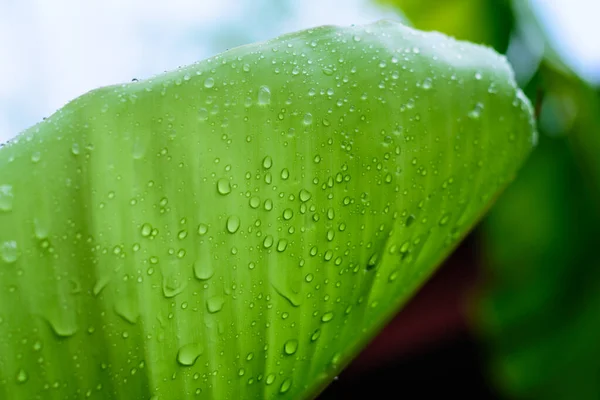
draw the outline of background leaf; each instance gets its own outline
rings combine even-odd
[[[600,393],[596,372],[600,371],[599,350],[595,344],[600,333],[600,320],[596,311],[600,305],[597,295],[600,282],[598,271],[600,260],[595,251],[598,241],[600,211],[598,207],[597,164],[594,149],[597,145],[598,119],[593,110],[599,109],[592,89],[575,77],[563,75],[545,66],[540,72],[549,89],[541,123],[543,135],[534,155],[529,159],[522,173],[490,213],[487,226],[487,251],[491,284],[476,317],[496,356],[494,366],[497,378],[508,392],[518,397],[549,399],[595,399]],[[515,232],[516,224],[521,228]]]
[[[445,33],[462,40],[467,40],[482,44],[486,44],[501,52],[505,52],[509,42],[509,35],[513,27],[511,14],[510,2],[503,0],[491,0],[487,1],[475,0],[433,0],[428,1],[414,0],[377,0],[382,3],[393,5],[399,8],[404,16],[419,29],[430,31],[437,31]]]

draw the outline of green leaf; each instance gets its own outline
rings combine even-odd
[[[285,35],[270,41],[237,48],[194,65],[141,82],[98,89],[77,99],[0,149],[0,398],[77,399],[81,398],[146,399],[214,398],[221,399],[303,398],[316,394],[367,343],[431,273],[513,177],[536,140],[529,103],[515,85],[512,73],[504,59],[490,50],[386,21],[352,28],[326,27]]]
[[[595,209],[594,197],[583,183],[577,164],[564,139],[542,136],[539,146],[517,179],[494,208],[484,226],[489,240],[486,247],[490,260],[489,270],[494,279],[478,309],[478,322],[493,351],[493,366],[496,377],[505,391],[518,398],[537,399],[596,399],[600,393],[595,373],[600,366],[597,338],[600,333],[600,320],[598,314],[600,279],[599,271],[600,259],[595,250],[600,219]]]

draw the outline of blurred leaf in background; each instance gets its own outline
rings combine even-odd
[[[558,50],[557,35],[550,35],[529,1],[475,0],[424,1],[410,0],[378,0],[397,5],[416,28],[441,31],[464,39],[486,44],[506,53],[515,70],[519,82],[531,99],[540,101],[539,144],[516,180],[501,197],[483,224],[485,249],[483,263],[488,277],[472,308],[474,327],[490,349],[492,377],[505,395],[512,398],[545,399],[600,399],[600,255],[596,249],[600,244],[600,91],[573,72]],[[551,7],[549,2],[537,2],[536,7]]]
[[[593,89],[576,77],[554,70],[545,62],[538,72],[540,84],[546,91],[539,123],[542,133],[538,147],[517,179],[494,208],[486,223],[486,263],[490,277],[489,285],[476,315],[483,335],[488,339],[495,357],[493,369],[500,384],[518,397],[546,399],[600,399],[600,268],[600,257],[597,252],[600,222],[598,195],[598,160],[593,158],[593,146],[597,146],[600,127],[598,98]]]
[[[500,52],[506,51],[512,26],[511,10],[509,2],[505,0],[431,0],[427,1],[417,0],[378,0],[384,4],[393,5],[399,8],[412,23],[416,27],[425,30],[433,30],[443,32],[460,39],[487,44]]]

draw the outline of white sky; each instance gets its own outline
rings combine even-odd
[[[600,20],[600,0],[528,0],[536,5],[535,10],[545,26],[545,30],[562,58],[577,72],[583,77],[595,85],[600,85]]]
[[[283,33],[325,24],[349,25],[370,22],[382,18],[398,18],[393,11],[374,7],[372,0],[87,0],[0,0],[0,143],[51,114],[70,100],[96,87],[147,77],[197,61],[234,46],[266,39]],[[544,6],[542,16],[554,28],[551,32],[561,45],[558,50],[568,53],[572,66],[592,81],[600,82],[600,25],[596,20],[600,12],[600,0],[534,0]]]

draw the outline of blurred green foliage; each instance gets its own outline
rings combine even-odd
[[[378,0],[385,3],[397,5],[416,28],[445,32],[458,38],[486,44],[507,54],[525,91],[533,101],[540,100],[539,144],[515,181],[500,198],[483,224],[485,250],[483,254],[487,277],[483,294],[473,308],[474,326],[490,349],[492,378],[508,398],[600,400],[600,253],[596,250],[600,245],[600,99],[600,91],[584,82],[564,65],[526,1],[480,0]]]
[[[380,0],[383,4],[395,5],[405,14],[415,27],[425,30],[433,30],[443,32],[463,40],[468,40],[478,43],[485,43],[493,47],[499,52],[503,52],[507,49],[509,35],[512,29],[512,12],[509,3],[503,0],[484,1],[480,0]],[[473,21],[481,21],[486,23],[473,23]]]

